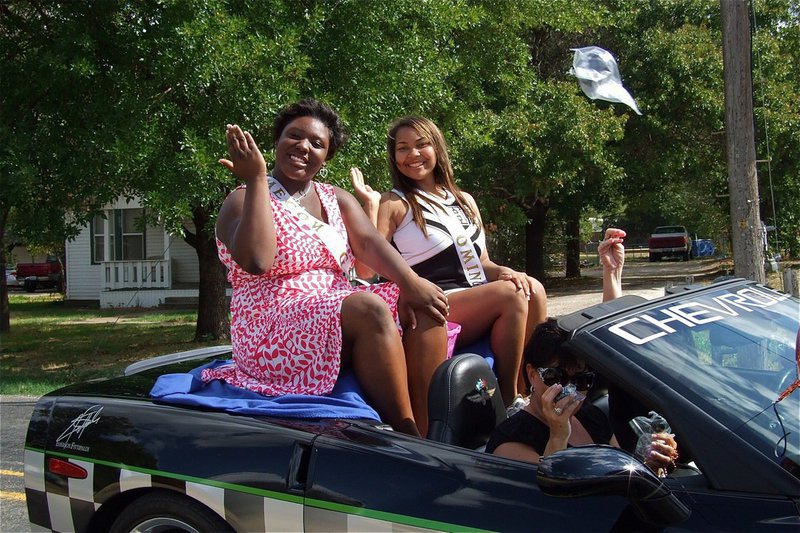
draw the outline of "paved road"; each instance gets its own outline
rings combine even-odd
[[[0,529],[3,533],[12,532],[30,532],[24,496],[23,469],[23,446],[28,423],[36,398],[15,396],[1,396],[0,401]]]
[[[656,263],[626,261],[623,277],[623,293],[627,295],[634,294],[650,299],[665,295],[665,287],[693,283],[703,283],[726,273],[718,260],[712,259],[705,259],[686,262],[680,261],[663,261]],[[559,282],[556,287],[548,289],[548,316],[559,316],[602,302],[602,270],[599,266],[581,269],[582,279],[571,282]]]
[[[560,291],[549,291],[547,301],[548,315],[552,317],[557,317],[577,311],[602,302],[602,291],[598,289],[592,289],[590,290],[572,291],[568,293]],[[653,299],[664,295],[664,285],[657,287],[636,287],[624,288],[624,294],[628,295],[633,294],[641,296],[647,299]]]

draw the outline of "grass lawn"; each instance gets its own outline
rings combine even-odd
[[[224,343],[219,341],[192,343],[195,331],[196,311],[163,311],[132,309],[105,310],[68,307],[64,305],[63,296],[44,294],[34,296],[10,295],[11,331],[0,336],[0,394],[42,394],[60,386],[93,378],[117,375],[130,363],[153,356]]]

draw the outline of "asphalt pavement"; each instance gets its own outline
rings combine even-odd
[[[30,532],[30,527],[28,521],[24,490],[24,468],[23,455],[24,441],[29,419],[36,401],[36,397],[2,395],[0,399],[0,529],[3,533]]]

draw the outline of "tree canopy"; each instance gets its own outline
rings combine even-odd
[[[214,309],[199,319],[197,336],[225,336],[224,271],[215,257],[213,226],[217,210],[236,182],[216,161],[225,154],[224,124],[241,123],[269,153],[273,117],[280,108],[303,96],[314,96],[338,108],[351,133],[350,142],[330,164],[330,181],[347,188],[347,168],[357,164],[375,187],[388,187],[384,137],[389,123],[401,115],[422,114],[436,120],[449,141],[459,183],[476,196],[499,257],[544,277],[549,236],[566,234],[577,240],[581,218],[590,212],[625,223],[634,237],[665,221],[685,224],[703,237],[725,236],[729,225],[727,214],[720,14],[717,0],[658,1],[622,0],[588,3],[568,1],[416,0],[113,0],[95,3],[11,1],[0,5],[0,47],[5,63],[0,85],[3,125],[0,135],[0,220],[33,243],[71,237],[102,205],[118,195],[139,195],[150,213],[196,248],[201,267],[201,309]],[[779,228],[782,252],[800,254],[800,183],[798,97],[799,6],[797,0],[753,0],[756,118],[759,159],[770,159],[769,167],[759,166],[765,216]],[[592,44],[609,49],[618,59],[623,80],[645,114],[636,117],[624,106],[588,100],[568,73],[572,48]]]

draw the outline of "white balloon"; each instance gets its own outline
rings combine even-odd
[[[623,87],[616,61],[610,52],[596,46],[590,46],[570,50],[574,51],[573,66],[568,73],[577,77],[582,91],[591,99],[598,99],[627,105],[640,115],[642,114],[630,93]]]

